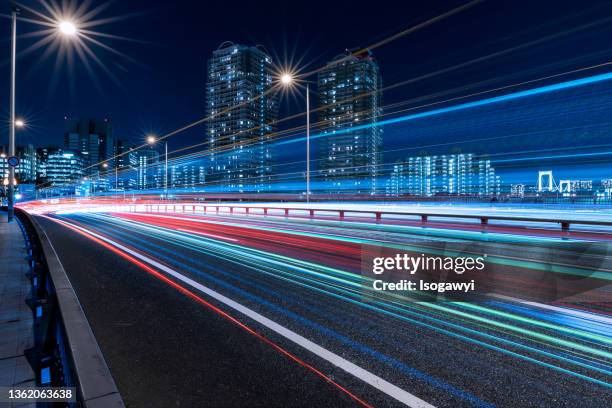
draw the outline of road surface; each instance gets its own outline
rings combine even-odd
[[[368,286],[371,278],[361,273],[363,248],[408,246],[427,252],[442,245],[490,252],[499,259],[520,258],[523,270],[551,262],[539,249],[560,242],[554,260],[561,259],[566,276],[573,277],[572,268],[592,271],[605,285],[610,276],[607,236],[599,234],[569,239],[521,230],[487,233],[452,227],[420,228],[410,225],[392,225],[324,219],[265,217],[258,215],[115,214],[77,213],[37,218],[47,232],[75,288],[124,399],[131,406],[358,406],[605,407],[611,402],[612,332],[609,302],[554,303],[518,302],[512,295],[477,303],[417,302],[391,295],[372,296]],[[597,245],[587,254],[580,245],[596,241]],[[570,254],[573,242],[581,248],[579,258]],[[598,285],[598,295],[609,295],[609,286]]]

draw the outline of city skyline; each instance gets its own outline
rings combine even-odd
[[[308,69],[316,68],[345,50],[369,45],[372,40],[388,33],[388,26],[401,26],[390,22],[400,19],[382,7],[375,9],[375,14],[365,27],[360,27],[360,31],[367,30],[359,40],[342,32],[352,25],[349,20],[337,19],[334,26],[327,26],[328,36],[301,23],[290,31],[288,23],[274,26],[274,32],[280,34],[277,41],[272,41],[269,30],[257,35],[257,25],[248,26],[252,33],[245,34],[244,28],[211,29],[206,35],[183,36],[180,32],[166,32],[172,36],[161,42],[156,32],[139,28],[146,25],[147,19],[167,13],[178,13],[190,31],[204,29],[179,7],[169,10],[164,7],[155,7],[156,2],[142,2],[149,5],[141,8],[138,2],[111,7],[103,12],[109,17],[133,14],[134,10],[144,10],[137,15],[128,17],[129,25],[110,24],[102,30],[116,35],[145,42],[136,47],[131,41],[105,40],[117,51],[141,62],[144,66],[109,55],[102,49],[101,60],[113,68],[112,74],[120,80],[120,87],[99,67],[98,80],[105,91],[100,92],[84,67],[72,70],[80,86],[71,97],[71,81],[65,77],[67,67],[63,63],[58,73],[61,79],[52,81],[37,71],[27,70],[18,74],[17,85],[24,83],[17,101],[18,115],[29,117],[33,134],[21,133],[31,144],[43,137],[58,145],[65,115],[80,117],[108,117],[116,124],[118,136],[138,142],[149,132],[163,133],[203,116],[205,107],[197,84],[203,84],[207,60],[211,51],[224,41],[229,40],[237,43],[264,44],[281,67],[285,65],[293,58],[294,65],[308,65]],[[375,50],[377,60],[383,66],[387,85],[406,78],[406,68],[410,76],[417,77],[434,69],[461,62],[462,58],[450,55],[444,58],[446,46],[451,50],[460,42],[479,32],[476,28],[458,27],[459,22],[449,19],[415,34],[399,41],[410,50],[409,54],[399,56],[388,47]],[[419,88],[429,92],[462,84],[454,74],[438,75],[435,81],[420,81]],[[61,81],[61,86],[67,91],[63,100],[43,109],[45,99],[40,97],[48,93],[49,85],[55,81]],[[297,18],[284,7],[264,7],[260,10],[252,5],[253,13],[274,12],[279,14],[265,16],[267,20],[291,21]],[[425,20],[436,12],[422,3],[414,2],[406,6],[417,18]],[[543,6],[530,5],[534,17],[522,17],[512,30],[519,32],[539,14],[552,12]],[[478,21],[482,15],[496,14],[484,3],[481,8],[467,10],[464,19]],[[174,138],[179,146],[197,142],[201,129],[196,129],[189,134]],[[187,41],[178,59],[171,47],[171,40],[178,37],[183,42]],[[164,84],[164,94],[145,87],[144,79]],[[458,35],[434,41],[430,36],[440,30],[448,30]],[[489,71],[493,76],[503,74],[503,64],[507,57],[502,57]],[[42,69],[40,57],[30,53],[22,58]],[[285,113],[297,112],[302,103],[289,101],[290,111],[284,103]],[[534,63],[522,55],[520,60],[513,59],[515,68]],[[561,5],[554,12],[563,15],[573,11],[569,5]],[[508,27],[487,27],[488,37],[497,39],[495,32]],[[403,99],[391,91],[384,97],[391,103]],[[583,11],[580,22],[597,11],[597,6]],[[27,50],[31,44],[31,39],[19,39],[22,49]],[[435,8],[448,9],[457,2],[441,2]],[[23,24],[20,33],[35,31],[36,26]],[[52,135],[41,135],[34,131],[43,127],[51,130]],[[594,49],[602,39],[595,35],[589,42]],[[328,11],[333,15],[344,9],[341,4]],[[493,50],[504,49],[507,44],[498,41]],[[528,57],[545,58],[534,49]],[[159,46],[169,55],[163,58],[156,50]],[[177,97],[185,100],[177,114]],[[560,59],[559,55],[550,54],[546,57],[554,61]],[[433,54],[430,62],[423,57],[426,53]],[[129,79],[121,80],[122,73],[129,74]],[[48,61],[50,72],[54,72],[52,61]],[[141,107],[132,105],[134,96]],[[202,44],[199,38],[206,38],[207,44]],[[140,94],[144,91],[150,93],[146,98]],[[422,42],[424,35],[431,44]],[[469,55],[465,49],[465,60],[469,60]],[[568,38],[569,44],[578,39]],[[214,39],[209,39],[210,33],[214,33]],[[115,102],[121,100],[121,109]]]

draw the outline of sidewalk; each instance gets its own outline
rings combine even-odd
[[[35,386],[35,374],[24,356],[24,350],[32,347],[34,343],[33,324],[33,317],[31,309],[26,305],[25,300],[29,295],[31,286],[29,280],[25,275],[29,270],[25,252],[23,235],[17,221],[7,224],[7,216],[5,212],[0,212],[0,386],[13,386],[22,387]],[[2,406],[36,407],[34,403],[24,405],[22,401],[18,404],[0,404]]]

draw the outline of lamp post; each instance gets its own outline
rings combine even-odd
[[[310,201],[310,196],[311,192],[310,187],[310,104],[309,87],[309,83],[306,83],[306,200],[308,204]],[[296,81],[292,73],[285,73],[280,76],[280,81],[283,86],[288,87],[294,86]]]
[[[24,126],[24,121],[15,119],[15,104],[16,82],[16,48],[17,16],[20,11],[19,7],[13,3],[11,17],[12,24],[11,27],[11,58],[10,69],[11,73],[10,84],[10,117],[9,140],[9,157],[15,156],[15,128]],[[9,166],[7,209],[7,221],[12,222],[14,215],[15,172],[15,166]],[[74,23],[67,21],[61,21],[56,23],[59,32],[66,36],[73,36],[77,34],[77,29]]]
[[[15,88],[16,66],[16,32],[17,16],[19,9],[17,6],[13,5],[11,16],[12,23],[11,30],[11,67],[10,90],[10,118],[9,141],[9,157],[15,156]],[[12,223],[14,216],[14,193],[15,183],[14,185],[15,167],[9,164],[7,208],[7,221]]]
[[[164,141],[165,149],[165,166],[164,187],[164,196],[166,200],[167,198],[168,176],[168,146],[167,141]],[[157,142],[157,138],[155,136],[151,135],[147,137],[147,143],[151,145],[155,144]]]

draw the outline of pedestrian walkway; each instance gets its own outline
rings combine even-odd
[[[25,350],[32,347],[34,343],[33,322],[32,311],[24,301],[29,297],[31,285],[25,274],[29,271],[26,255],[24,239],[18,222],[7,223],[7,212],[0,212],[0,386],[30,387],[35,385],[35,374],[24,355]],[[27,407],[35,407],[34,403],[25,405],[21,402],[12,406]],[[1,407],[11,407],[11,404],[0,404]]]

